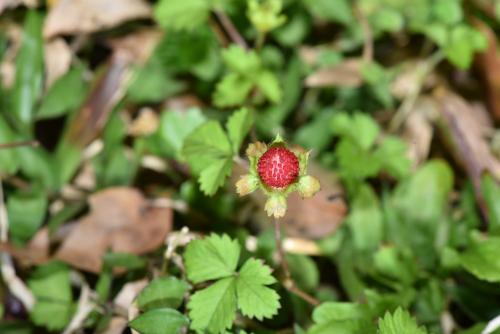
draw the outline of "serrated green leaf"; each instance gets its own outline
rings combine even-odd
[[[387,172],[394,177],[399,178],[406,176],[410,172],[411,162],[407,156],[408,147],[402,140],[396,137],[386,137],[374,152],[374,156],[380,161],[381,169]]]
[[[277,78],[273,72],[269,71],[261,71],[256,80],[256,84],[259,89],[270,102],[276,103],[280,102],[282,95],[282,91],[279,83]]]
[[[83,66],[79,66],[72,69],[59,79],[53,84],[45,97],[43,98],[42,103],[36,115],[37,119],[44,119],[58,117],[63,115],[67,112],[77,108],[83,100],[85,96],[86,84],[83,78],[83,74],[84,70]],[[68,92],[76,92],[73,94],[68,94]]]
[[[211,1],[203,0],[161,0],[155,5],[154,12],[154,16],[159,25],[165,28],[182,29],[191,30],[207,21],[210,13],[210,7]]]
[[[60,330],[66,326],[70,320],[73,312],[72,297],[69,270],[67,266],[59,262],[54,262],[38,267],[28,282],[29,287],[33,293],[37,300],[33,309],[30,315],[34,323],[40,326],[44,326],[53,331]]]
[[[307,9],[316,17],[326,20],[343,23],[343,24],[347,25],[354,20],[353,14],[350,5],[349,1],[345,0],[338,0],[334,1],[328,0],[311,0],[304,3]]]
[[[236,316],[236,308],[237,304],[236,297],[236,282],[234,277],[228,277],[218,281],[207,288],[196,292],[191,298],[188,304],[189,316],[192,321],[191,326],[192,330],[201,331],[207,330],[213,334],[224,333],[226,329],[230,328]]]
[[[486,37],[480,32],[464,24],[458,24],[451,31],[449,40],[444,49],[446,55],[449,61],[453,63],[456,66],[462,69],[468,69],[472,62],[475,52],[483,50],[487,45]]]
[[[233,71],[239,74],[246,76],[251,76],[256,74],[259,70],[261,66],[261,62],[259,57],[254,50],[246,50],[241,47],[237,45],[232,45],[226,49],[222,51],[222,57],[226,65]]]
[[[461,5],[461,0],[440,0],[432,4],[432,10],[433,14],[436,18],[436,19],[445,24],[450,25],[458,23],[463,19],[463,15]]]
[[[332,130],[335,135],[347,137],[364,149],[369,149],[374,143],[380,131],[378,124],[374,121],[372,117],[362,113],[357,113],[351,116],[350,116],[345,113],[339,113],[334,115],[332,121]]]
[[[185,139],[193,130],[206,121],[206,118],[198,108],[192,108],[184,112],[174,111],[165,111],[161,113],[160,124],[158,130],[158,135],[165,150],[176,157],[179,157],[181,152],[182,146]]]
[[[162,308],[158,309],[154,309],[140,315],[130,322],[130,327],[142,334],[176,334],[181,333],[181,330],[189,324],[189,320],[187,317],[176,310],[168,308]]]
[[[199,283],[205,281],[231,276],[235,273],[240,253],[240,246],[236,240],[232,240],[226,235],[220,236],[213,234],[201,240],[195,240],[189,243],[184,254],[185,265],[188,278],[194,283]]]
[[[213,100],[215,105],[219,107],[228,107],[240,105],[245,101],[251,90],[253,86],[253,82],[241,75],[236,73],[229,73],[222,78],[222,80],[217,83],[216,89],[213,95]]]
[[[186,158],[194,172],[198,174],[202,172],[205,168],[218,160],[232,157],[232,147],[227,137],[220,124],[216,121],[210,120],[198,127],[187,136],[184,142],[182,152],[183,156]]]
[[[213,162],[209,165],[200,173],[199,177],[200,189],[208,196],[214,195],[219,188],[224,185],[226,178],[230,175],[232,170],[233,162],[231,158],[224,159],[220,159]]]
[[[476,242],[469,247],[469,249],[461,255],[461,262],[464,268],[480,279],[490,282],[500,282],[500,257],[498,256],[500,253],[500,237],[491,237],[485,240]]]
[[[272,289],[266,286],[277,282],[271,274],[271,269],[262,263],[262,261],[251,258],[242,266],[236,281],[236,290],[238,303],[238,307],[241,311],[243,315],[260,320],[264,318],[270,318],[277,313],[280,306],[279,299],[279,295]]]
[[[138,304],[140,309],[146,311],[155,308],[169,307],[177,309],[181,304],[185,294],[190,287],[187,283],[172,276],[164,277],[153,280],[144,290],[142,290],[137,299]]]
[[[378,329],[377,333],[380,334],[425,334],[428,332],[422,327],[418,327],[416,322],[407,311],[405,311],[400,308],[398,308],[393,314],[387,313],[385,315],[382,319],[379,319],[378,325]]]
[[[315,308],[313,316],[314,325],[308,330],[307,334],[326,334],[335,333],[341,334],[374,333],[369,323],[371,321],[367,306],[362,304],[335,302],[326,302]]]
[[[234,112],[228,120],[226,127],[228,132],[228,136],[232,144],[234,154],[238,154],[241,145],[246,135],[253,125],[254,121],[253,113],[249,109],[243,108],[238,111]]]

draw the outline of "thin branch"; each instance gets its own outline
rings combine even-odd
[[[298,288],[291,275],[289,268],[288,261],[286,260],[286,256],[281,237],[281,228],[279,219],[274,219],[275,234],[275,238],[276,246],[278,251],[279,263],[281,266],[284,275],[284,279],[282,282],[283,286],[289,291],[293,293],[307,302],[312,305],[316,306],[320,304],[320,301]]]
[[[364,35],[363,57],[363,61],[370,64],[373,60],[374,54],[373,48],[374,50],[373,43],[374,45],[373,38],[373,33],[368,20],[359,6],[356,4],[354,7],[354,11],[355,15],[360,23],[360,25]]]
[[[215,15],[220,23],[224,30],[232,41],[240,46],[244,49],[248,49],[248,45],[231,20],[224,11],[220,10],[214,10]]]
[[[21,147],[26,146],[36,147],[39,146],[39,142],[35,140],[28,140],[30,141],[25,141],[6,143],[0,143],[0,149],[4,149]]]

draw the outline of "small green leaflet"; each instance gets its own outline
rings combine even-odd
[[[188,278],[194,283],[199,283],[205,281],[231,276],[235,271],[237,266],[240,253],[240,246],[237,241],[231,239],[226,235],[220,236],[214,234],[202,240],[193,240],[187,247],[184,256],[185,264]]]
[[[500,282],[500,257],[498,256],[500,253],[500,237],[491,237],[485,240],[478,241],[471,245],[467,251],[461,255],[461,262],[464,268],[480,279],[491,282]]]
[[[254,51],[247,51],[237,45],[233,45],[222,52],[222,58],[230,71],[219,82],[214,93],[213,98],[215,105],[219,107],[229,107],[243,104],[254,86],[271,102],[277,103],[281,100],[282,92],[280,85],[274,73],[269,71],[264,68],[258,54]]]
[[[314,325],[306,332],[309,334],[329,334],[333,333],[352,334],[362,333],[365,334],[374,333],[374,330],[371,325],[371,320],[367,305],[361,304],[341,302],[327,302],[320,305],[314,310],[313,315]]]
[[[207,20],[210,13],[210,6],[212,1],[204,0],[162,0],[155,5],[154,12],[154,16],[159,25],[165,28],[168,28],[189,30],[193,29],[202,24]]]
[[[130,327],[138,331],[142,334],[174,334],[181,333],[182,328],[188,325],[189,321],[187,317],[176,310],[168,308],[160,308],[158,309],[154,309],[142,314],[130,322]]]
[[[40,326],[44,326],[51,331],[58,331],[63,329],[70,321],[74,309],[72,301],[72,295],[70,281],[70,275],[68,267],[64,264],[59,262],[54,262],[38,267],[28,282],[29,287],[35,296],[37,301],[30,315],[34,323]]]
[[[377,333],[380,334],[425,334],[428,332],[422,327],[418,327],[416,322],[407,311],[398,308],[393,314],[388,313],[387,312],[383,318],[379,319],[378,325],[378,329]]]
[[[261,261],[251,258],[245,262],[239,272],[236,271],[240,253],[240,247],[236,240],[232,240],[226,235],[220,236],[213,234],[205,239],[192,241],[187,247],[184,256],[188,278],[195,283],[216,280],[212,285],[196,292],[191,298],[188,304],[189,316],[192,321],[191,328],[197,331],[207,330],[211,333],[225,333],[232,325],[238,308],[247,317],[260,319],[269,318],[276,314],[280,306],[278,293],[267,286],[277,282],[271,274],[271,269]]]
[[[231,174],[233,163],[233,155],[237,154],[244,139],[254,122],[252,113],[247,109],[243,108],[232,114],[228,120],[227,125],[227,135],[219,122],[212,120],[205,122],[195,129],[185,138],[182,149],[182,155],[188,162],[194,173],[198,174],[199,178],[200,188],[206,195],[213,195],[222,186],[223,186],[227,176]]]

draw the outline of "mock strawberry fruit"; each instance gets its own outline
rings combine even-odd
[[[274,188],[281,188],[286,187],[295,182],[299,174],[299,163],[298,159],[293,152],[284,147],[278,147],[270,147],[260,158],[258,161],[258,173],[262,181],[266,186]]]
[[[246,151],[249,161],[249,173],[241,176],[240,180],[236,184],[236,190],[241,197],[251,193],[257,189],[261,189],[268,198],[264,208],[268,215],[279,219],[285,215],[287,208],[287,196],[294,191],[298,191],[300,195],[304,198],[310,197],[320,190],[320,185],[318,180],[311,176],[307,175],[307,168],[309,152],[297,146],[289,147],[279,135],[270,145],[259,142],[251,143]]]

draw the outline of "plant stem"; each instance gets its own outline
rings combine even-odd
[[[284,275],[284,279],[282,282],[283,286],[289,291],[293,293],[307,302],[312,305],[316,306],[320,304],[319,300],[298,288],[293,279],[290,272],[288,263],[284,249],[281,236],[281,232],[280,219],[274,218],[275,235],[275,239],[276,245],[278,252],[278,260]]]
[[[6,143],[0,144],[0,149],[16,148],[17,147],[28,146],[35,147],[39,145],[39,142],[35,140],[28,140],[30,141],[25,141]]]
[[[214,13],[224,30],[232,41],[240,46],[244,49],[248,49],[248,46],[245,40],[239,32],[227,14],[223,10],[215,9]]]

